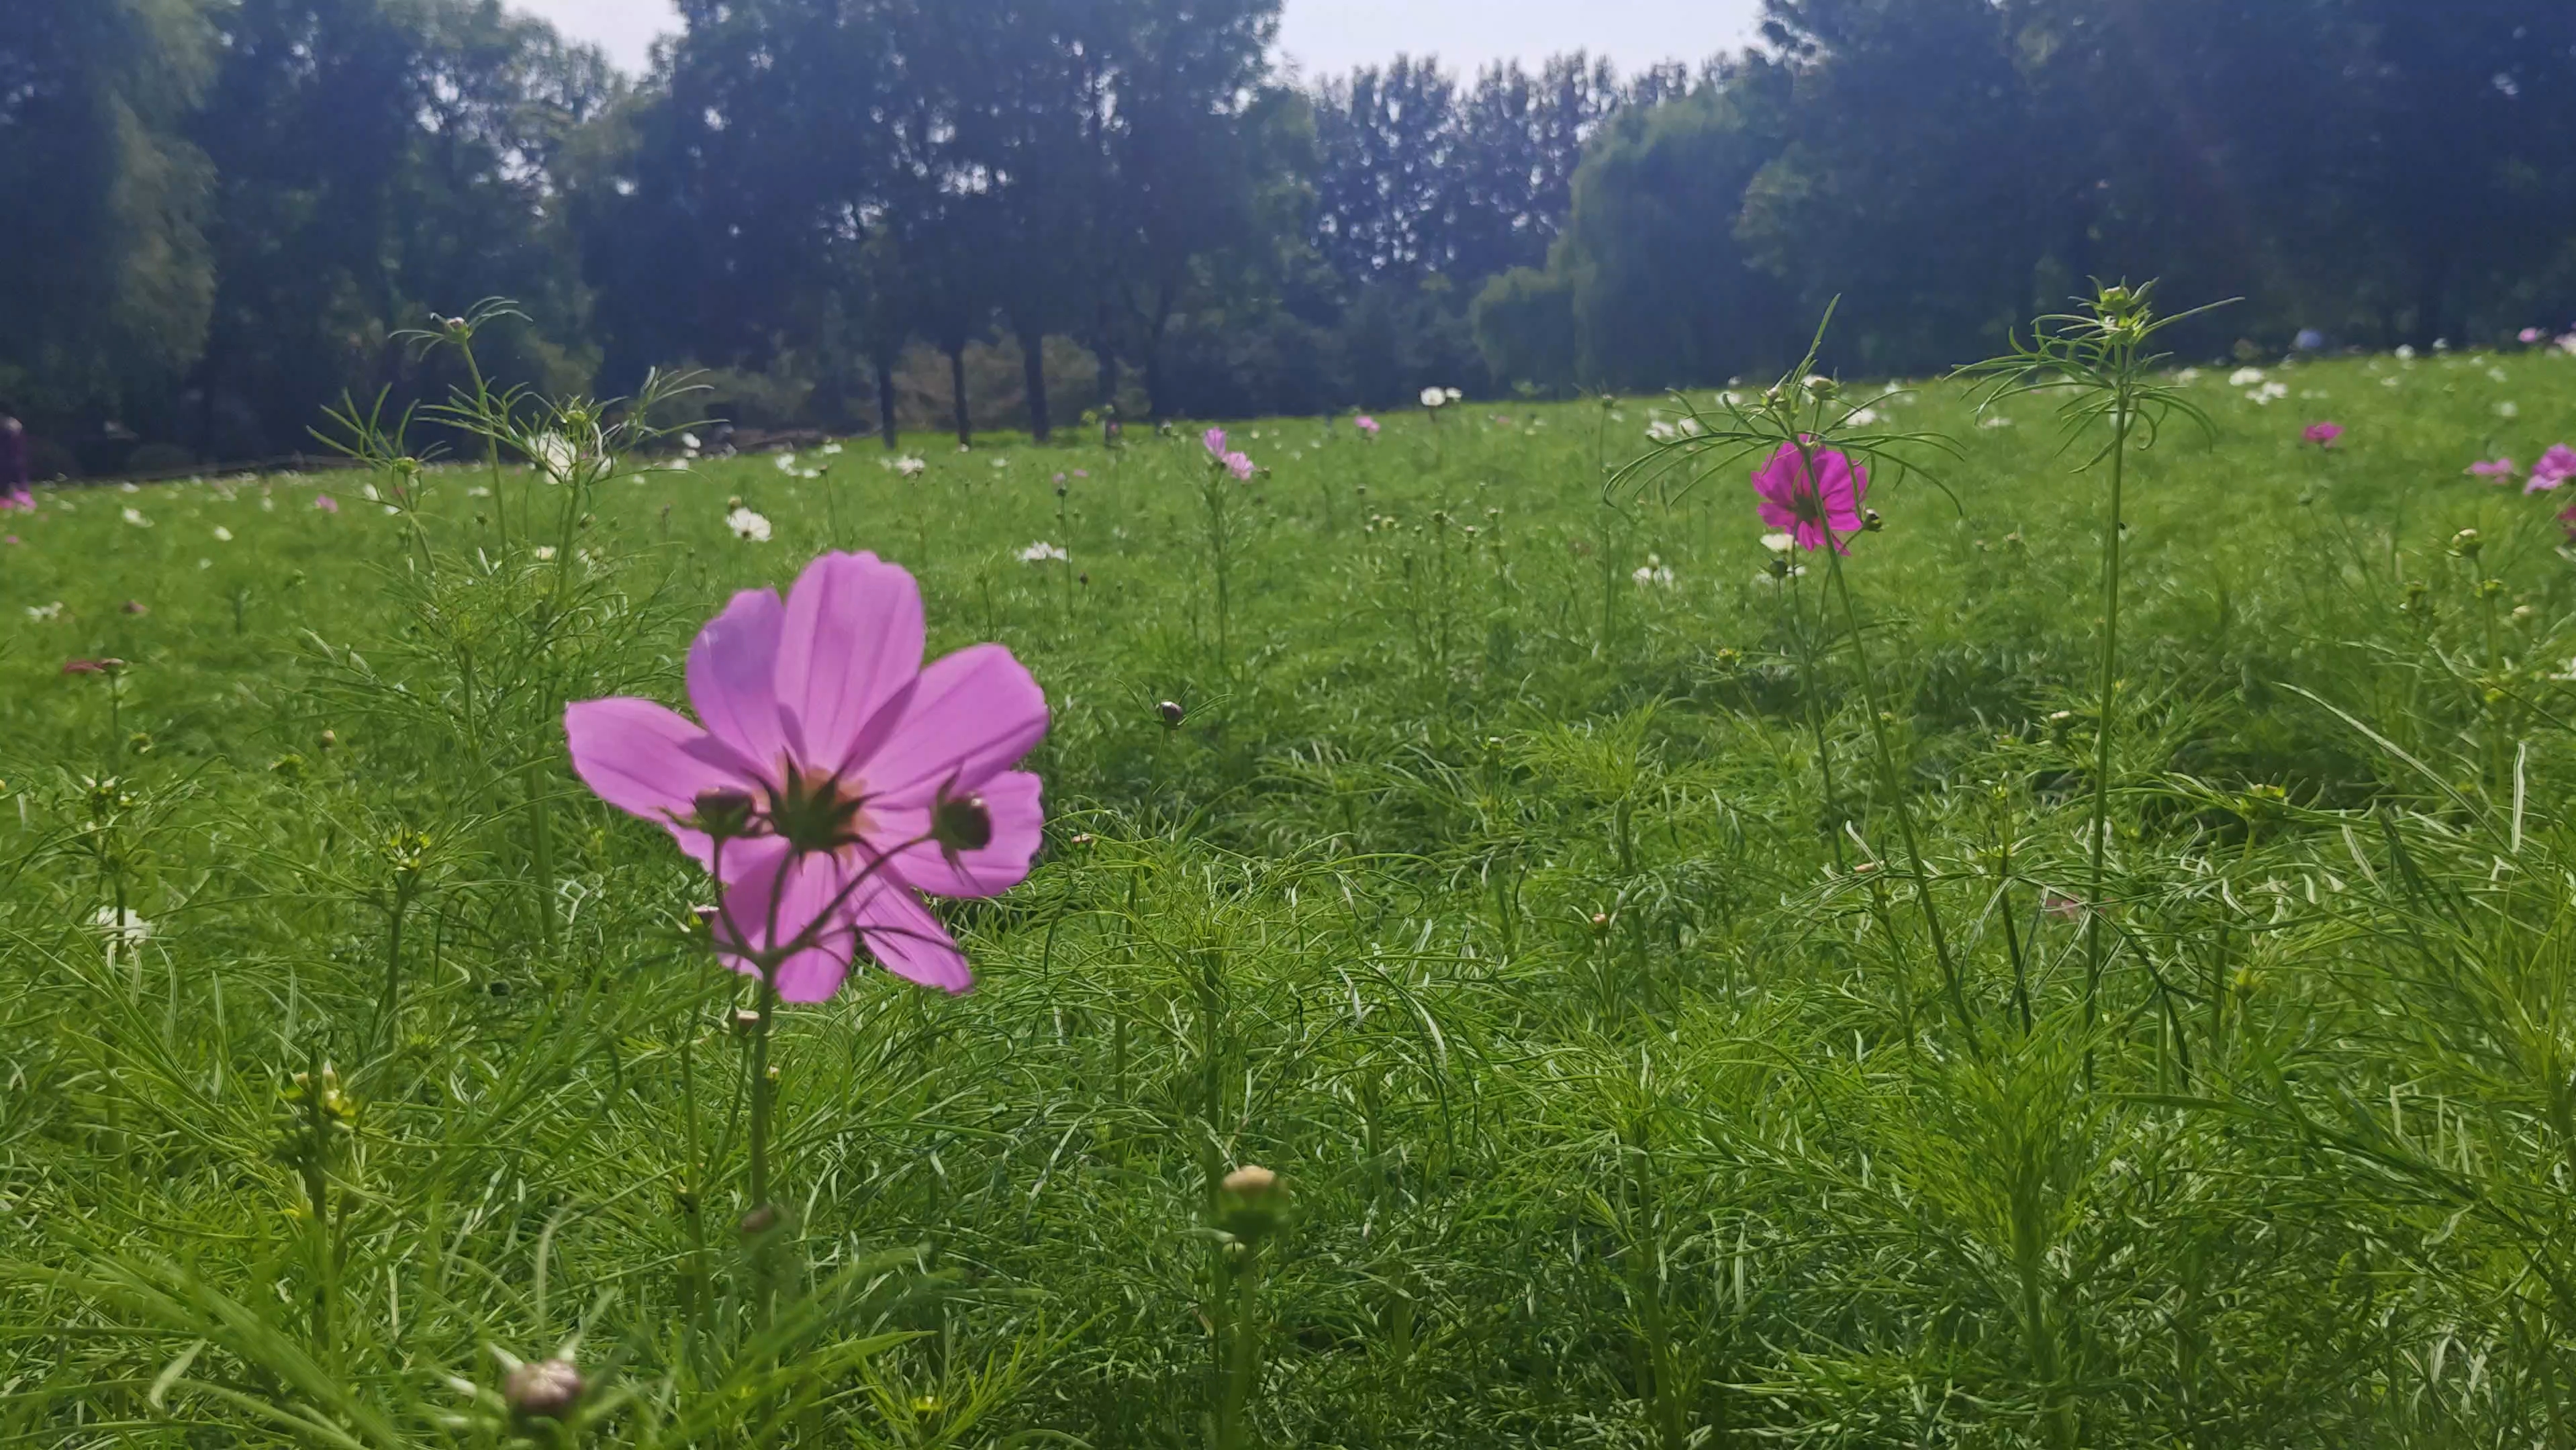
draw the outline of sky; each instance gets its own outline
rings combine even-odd
[[[1533,62],[1553,54],[1582,48],[1609,57],[1627,72],[1669,57],[1695,62],[1710,54],[1739,47],[1751,38],[1760,0],[1286,0],[1279,49],[1311,77],[1385,60],[1398,53],[1437,53],[1453,70],[1470,71],[1485,63],[1511,57]],[[516,7],[546,17],[570,37],[599,44],[617,64],[633,72],[644,69],[651,38],[678,25],[671,0],[511,0]]]

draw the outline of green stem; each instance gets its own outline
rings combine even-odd
[[[774,968],[764,967],[760,977],[757,1013],[750,1046],[750,1116],[748,1132],[748,1214],[757,1214],[771,1205],[768,1148],[772,1111],[772,1086],[768,1074],[769,1042],[777,995]],[[767,1237],[775,1225],[763,1228],[754,1247],[755,1300],[760,1321],[765,1325],[771,1313],[773,1281]]]
[[[1967,1033],[1972,1051],[1979,1051],[1977,1031],[1965,998],[1963,984],[1949,947],[1942,919],[1933,900],[1904,781],[1888,739],[1861,624],[1840,559],[1829,536],[1825,550],[1832,584],[1846,615],[1883,781],[1894,807],[1917,898],[1953,1010]]]
[[[2089,831],[2090,880],[2088,900],[2085,904],[2086,971],[2084,1021],[2088,1035],[2097,1020],[2099,989],[2104,963],[2101,931],[2107,875],[2108,817],[2116,719],[2118,643],[2120,612],[2125,459],[2135,413],[2133,396],[2125,382],[2115,396],[2115,436],[2111,458],[2109,512],[2104,541],[2102,586],[2104,626],[2097,707],[2095,784]]]
[[[549,810],[542,773],[538,762],[531,760],[526,768],[527,803],[531,821],[541,939],[546,956],[551,962],[556,952],[556,924],[554,916],[555,876]]]
[[[1219,1441],[1224,1450],[1236,1450],[1250,1442],[1243,1429],[1258,1361],[1260,1264],[1258,1249],[1246,1244],[1241,1262],[1235,1272],[1237,1294],[1229,1370],[1221,1414]]]

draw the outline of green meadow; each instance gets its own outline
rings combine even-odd
[[[2576,577],[2554,499],[2463,475],[2479,459],[2534,460],[2576,425],[2576,358],[2513,351],[2200,370],[2179,386],[2211,426],[2177,419],[2126,464],[2122,636],[2103,886],[2091,876],[2106,465],[2037,398],[1979,407],[1960,383],[1897,384],[1872,427],[1946,439],[1879,473],[1849,557],[1774,563],[1747,474],[1633,471],[1672,400],[1493,405],[1234,426],[1259,476],[1213,486],[1197,430],[904,442],[909,471],[868,438],[794,457],[652,458],[575,489],[468,444],[411,483],[365,471],[48,490],[0,524],[0,942],[0,1444],[252,1446],[2385,1447],[2576,1444],[2576,745]],[[940,908],[980,979],[954,999],[862,966],[833,1001],[778,1012],[771,1210],[744,1198],[751,993],[695,928],[710,884],[660,830],[602,805],[569,768],[564,705],[629,693],[680,706],[688,641],[736,590],[782,586],[831,549],[873,551],[919,576],[934,654],[997,640],[1045,686],[1047,850],[1017,890]],[[556,1356],[578,1367],[576,1403],[534,1415],[511,1370]],[[1246,1163],[1279,1175],[1257,1217],[1219,1183]]]

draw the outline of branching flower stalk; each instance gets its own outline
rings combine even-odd
[[[1960,970],[1922,857],[1905,780],[1888,737],[1859,615],[1841,569],[1841,554],[1877,517],[1858,508],[1871,485],[1871,469],[1929,477],[1914,459],[1923,451],[1957,454],[1956,446],[1937,435],[1872,431],[1881,397],[1855,406],[1835,380],[1815,372],[1834,310],[1829,308],[1804,358],[1758,397],[1728,390],[1709,409],[1678,393],[1683,423],[1655,433],[1657,446],[1612,476],[1610,487],[1653,488],[1669,508],[1710,478],[1759,459],[1754,479],[1764,525],[1790,533],[1789,551],[1821,552],[1827,557],[1831,585],[1846,615],[1883,782],[1897,817],[1913,887],[1950,1004],[1974,1047],[1977,1035]],[[1818,706],[1810,699],[1822,766],[1827,751]],[[1805,686],[1811,697],[1816,686],[1811,662]]]
[[[2103,926],[2107,905],[2111,797],[2115,762],[2126,468],[2130,451],[2152,448],[2168,420],[2179,415],[2210,431],[2208,416],[2176,389],[2153,381],[2153,374],[2168,358],[2153,349],[2159,333],[2226,303],[2159,318],[2152,306],[2153,283],[2139,285],[2099,284],[2080,312],[2042,316],[2034,322],[2031,342],[1962,371],[1961,376],[1982,381],[1981,404],[1984,408],[2025,393],[2066,393],[2059,411],[2071,449],[2087,435],[2107,428],[2106,440],[2083,463],[2082,470],[2109,465],[2101,570],[2102,637],[2097,677],[2093,792],[2087,834],[2089,887],[2084,909],[2085,963],[2084,1020],[2088,1033],[2099,1019],[2100,988],[2106,965]]]

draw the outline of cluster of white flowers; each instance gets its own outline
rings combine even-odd
[[[64,604],[59,600],[45,605],[27,607],[26,612],[31,619],[40,622],[48,622],[58,620],[64,611]]]
[[[1662,563],[1658,555],[1650,554],[1645,564],[1632,572],[1632,578],[1639,587],[1672,587],[1675,582],[1674,572]]]
[[[1419,395],[1423,408],[1436,410],[1463,400],[1463,392],[1457,388],[1425,387]]]
[[[1068,560],[1067,550],[1042,540],[1034,542],[1019,552],[1019,558],[1026,563],[1039,563]]]
[[[152,522],[136,508],[128,506],[122,509],[123,521],[129,525],[142,528],[154,527]]]

